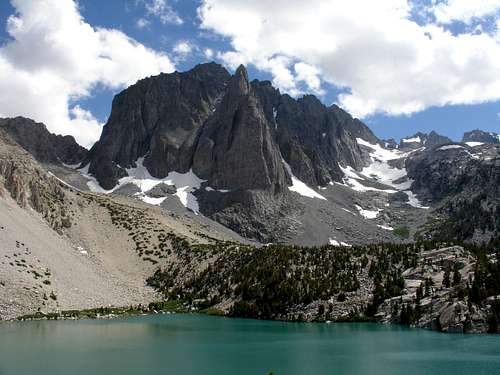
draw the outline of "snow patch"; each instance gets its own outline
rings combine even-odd
[[[394,229],[394,228],[389,226],[383,225],[376,225],[382,229],[390,231],[393,231]]]
[[[166,197],[153,198],[141,193],[137,193],[136,195],[143,201],[146,203],[153,205],[161,205],[166,198]]]
[[[407,203],[411,206],[416,208],[427,209],[430,207],[423,206],[416,196],[411,190],[404,191],[404,193],[408,196],[408,200],[409,199]]]
[[[282,159],[283,164],[289,173],[291,177],[292,181],[292,186],[289,186],[288,189],[293,192],[295,192],[303,196],[311,198],[315,198],[324,200],[328,200],[327,199],[308,186],[293,175],[291,168],[286,161]]]
[[[382,210],[381,209],[373,210],[366,210],[361,207],[362,206],[356,205],[355,206],[356,208],[360,214],[362,216],[367,219],[373,219],[377,218],[377,217]]]
[[[340,242],[335,239],[329,238],[329,244],[333,246],[339,246],[348,247],[352,247],[351,245],[345,242],[340,241]]]
[[[409,154],[393,149],[391,150],[385,149],[378,144],[372,144],[360,138],[357,138],[357,143],[371,149],[370,155],[371,163],[360,172],[354,171],[351,167],[341,168],[348,180],[344,181],[357,191],[384,191],[388,193],[395,193],[401,190],[408,189],[411,185],[412,181],[408,179],[405,183],[396,183],[395,181],[402,179],[407,176],[407,172],[405,168],[398,168],[391,166],[388,161],[403,158]],[[389,190],[367,187],[357,182],[351,180],[354,179],[363,180],[361,176],[365,176],[385,185],[394,188]]]
[[[444,145],[446,146],[442,146],[438,148],[438,150],[442,150],[457,149],[463,148],[463,146],[459,145]]]
[[[373,191],[377,191],[389,193],[396,193],[396,190],[390,190],[379,189],[374,187],[366,186],[359,182],[359,180],[365,180],[365,178],[351,167],[349,166],[343,167],[339,164],[340,169],[342,170],[345,176],[343,179],[344,186],[347,186],[356,191],[360,192]]]
[[[231,191],[232,190],[226,189],[215,189],[209,186],[206,186],[205,189],[207,191],[213,191],[223,193],[227,193]]]
[[[398,190],[408,189],[411,185],[412,182],[409,179],[403,183],[397,184],[394,182],[407,176],[407,172],[405,168],[401,168],[401,169],[390,166],[387,162],[383,161],[374,160],[370,165],[364,168],[361,173],[374,179],[378,182],[392,187]]]
[[[398,159],[405,156],[406,154],[398,150],[393,149],[393,150],[383,148],[378,144],[372,144],[366,141],[361,138],[356,138],[358,144],[362,145],[371,149],[372,151],[370,154],[371,157],[380,161],[387,161],[391,160]]]
[[[329,241],[330,245],[336,246],[340,246],[340,242],[337,241],[337,240],[330,238],[329,237]]]
[[[465,144],[466,144],[470,147],[475,147],[480,146],[484,144],[483,142],[465,142]]]
[[[341,208],[342,210],[349,213],[353,215],[355,215],[353,212],[345,208]]]
[[[360,138],[357,138],[357,143],[371,149],[370,156],[372,163],[360,172],[356,172],[350,167],[344,168],[340,166],[346,177],[343,182],[355,190],[360,191],[376,190],[388,193],[395,193],[401,190],[408,195],[410,205],[417,208],[428,208],[421,205],[415,194],[409,190],[413,181],[407,177],[407,173],[406,168],[398,168],[391,166],[388,162],[392,160],[400,159],[405,157],[416,151],[422,150],[422,148],[404,153],[399,150],[393,150],[385,149],[378,144],[372,144]],[[382,184],[392,187],[395,190],[384,190],[367,187],[361,184],[358,180],[362,180],[362,177],[371,178]],[[406,181],[396,183],[396,181],[403,180],[406,176]],[[409,138],[413,140],[416,138]]]
[[[402,142],[405,143],[422,143],[422,142],[421,138],[417,136],[418,137],[410,138],[402,139]]]
[[[191,170],[185,173],[171,172],[164,178],[156,178],[151,176],[147,168],[143,165],[144,157],[140,157],[136,162],[137,167],[126,169],[128,176],[121,178],[116,186],[110,190],[106,190],[101,187],[95,178],[88,173],[89,164],[80,170],[81,174],[85,176],[88,180],[87,185],[91,191],[95,192],[108,194],[113,192],[125,185],[130,183],[136,185],[141,191],[135,195],[140,199],[149,204],[156,205],[160,205],[165,199],[165,197],[157,198],[148,197],[145,193],[160,183],[164,183],[168,185],[175,185],[177,190],[175,194],[186,208],[192,210],[195,214],[199,214],[199,207],[197,199],[192,193],[200,188],[201,184],[206,181],[201,179]]]
[[[78,246],[77,245],[77,250],[78,250],[80,254],[84,255],[88,255],[88,251],[83,248],[84,247]]]

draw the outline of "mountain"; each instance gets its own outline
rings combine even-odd
[[[500,232],[500,145],[494,144],[475,144],[471,147],[466,144],[452,144],[439,147],[433,152],[425,152],[415,155],[407,161],[408,176],[413,180],[412,189],[421,198],[432,202],[435,207],[433,219],[423,228],[435,238],[455,238],[463,240],[487,241],[498,236]]]
[[[400,140],[399,147],[401,149],[416,149],[421,147],[425,147],[430,148],[440,145],[448,143],[452,143],[451,139],[445,136],[440,135],[434,131],[431,131],[429,134],[425,133],[419,132],[410,137],[404,138]]]
[[[21,315],[55,313],[65,310],[70,310],[108,306],[125,306],[150,303],[161,298],[154,289],[145,285],[145,280],[155,272],[158,263],[165,261],[167,251],[172,251],[172,243],[189,244],[208,244],[220,241],[235,241],[244,244],[245,240],[224,228],[199,218],[179,217],[156,211],[149,206],[136,200],[81,191],[60,180],[15,141],[4,129],[0,127],[0,234],[2,241],[0,252],[0,320],[16,318]],[[37,144],[34,150],[40,150],[41,145]],[[45,142],[46,138],[39,138],[40,142]]]
[[[78,146],[71,137],[61,137],[50,134],[43,125],[21,118],[1,120],[2,128],[52,172],[74,188],[138,199],[171,212],[210,219],[243,236],[264,243],[274,242],[304,245],[335,244],[358,244],[386,241],[403,241],[414,238],[450,237],[465,240],[487,241],[497,236],[499,226],[496,222],[498,193],[497,189],[498,151],[494,144],[472,141],[459,144],[433,131],[428,134],[420,132],[396,142],[379,140],[368,127],[335,105],[327,107],[311,94],[297,99],[281,93],[267,81],[250,80],[244,67],[240,66],[233,75],[219,64],[200,64],[189,71],[144,78],[115,96],[110,117],[99,140],[89,152]],[[464,139],[479,139],[476,131],[464,134]],[[70,164],[79,164],[78,168],[66,168]]]
[[[202,213],[247,236],[266,242],[274,241],[291,230],[295,223],[293,217],[301,213],[301,206],[289,189],[299,184],[303,194],[321,197],[314,189],[336,182],[342,182],[344,175],[340,165],[362,168],[367,157],[355,139],[361,138],[374,142],[378,141],[368,127],[336,106],[326,107],[312,95],[297,100],[274,89],[269,82],[249,81],[246,69],[241,65],[232,77],[221,65],[211,63],[199,65],[188,72],[161,75],[144,79],[120,93],[114,99],[110,117],[104,128],[100,139],[88,153],[88,173],[94,177],[102,188],[108,190],[120,188],[119,181],[124,181],[138,168],[145,168],[153,179],[167,179],[173,171],[196,186],[187,200],[194,202],[189,208]]]
[[[471,142],[487,143],[500,144],[500,135],[496,133],[492,132],[487,132],[476,129],[478,130],[473,130],[469,132],[466,132],[463,137],[462,142],[466,143]]]
[[[63,136],[50,133],[47,129],[44,124],[37,123],[30,119],[22,117],[0,119],[0,128],[14,140],[31,154],[41,163],[75,165],[80,163],[87,157],[87,150],[76,143],[75,139],[71,136]]]
[[[90,316],[116,310],[110,306],[131,306],[121,312],[156,312],[174,304],[187,311],[203,311],[232,316],[298,321],[342,321],[375,320],[450,332],[497,332],[499,319],[496,296],[500,294],[498,279],[500,144],[479,142],[456,143],[436,134],[417,134],[400,143],[378,140],[366,126],[336,106],[325,107],[313,95],[297,99],[279,93],[269,82],[250,81],[243,66],[232,75],[216,64],[204,64],[184,73],[164,74],[142,80],[115,96],[112,113],[100,139],[90,151],[80,148],[71,137],[52,136],[43,125],[21,118],[0,120],[0,231],[4,245],[0,249],[0,320],[29,314],[26,318]]]
[[[280,192],[291,177],[282,165],[281,155],[298,178],[314,186],[340,180],[341,172],[336,162],[361,163],[354,137],[364,135],[372,142],[376,138],[366,126],[335,106],[327,108],[313,96],[307,96],[297,101],[287,95],[282,95],[267,82],[249,81],[246,69],[241,65],[232,78],[222,66],[211,63],[199,65],[192,70],[184,73],[163,74],[142,80],[115,97],[111,114],[100,139],[92,149],[89,156],[90,166],[89,170],[106,190],[116,186],[119,177],[141,157],[153,177],[162,178],[173,170],[183,173],[191,169],[211,186],[220,189],[261,189]],[[237,171],[230,166],[238,162]]]

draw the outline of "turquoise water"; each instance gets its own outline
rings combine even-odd
[[[198,315],[158,315],[110,320],[48,321],[0,324],[0,374],[51,374],[154,374],[199,375],[203,374],[232,375],[267,375],[271,370],[276,375],[368,374],[429,374],[433,375],[460,374],[500,374],[500,335],[459,335],[443,334],[422,330],[372,324],[321,324],[287,323],[221,318]]]

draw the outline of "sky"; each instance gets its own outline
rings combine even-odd
[[[271,80],[274,86],[295,97],[313,93],[326,105],[337,104],[366,123],[381,138],[402,138],[416,133],[434,130],[459,141],[464,131],[479,129],[500,132],[500,0],[205,0],[0,0],[0,117],[23,115],[45,123],[51,132],[73,135],[84,147],[89,147],[97,140],[110,112],[113,96],[139,79],[162,72],[185,71],[199,63],[216,61],[233,72],[240,63],[246,65],[251,78]]]

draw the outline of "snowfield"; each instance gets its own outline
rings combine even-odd
[[[143,164],[145,157],[141,157],[136,162],[137,167],[126,169],[128,176],[121,178],[116,186],[110,190],[106,190],[101,187],[98,182],[88,171],[89,165],[88,165],[78,171],[88,179],[87,185],[92,192],[110,194],[126,184],[134,184],[141,190],[135,195],[144,202],[153,205],[160,205],[167,197],[153,198],[145,194],[154,187],[162,183],[176,187],[176,195],[184,206],[197,214],[199,213],[199,207],[197,199],[192,193],[200,188],[202,183],[206,181],[201,179],[191,170],[185,173],[171,172],[164,178],[154,178]]]
[[[386,149],[378,144],[372,144],[360,138],[357,138],[357,143],[370,149],[369,155],[372,162],[360,172],[356,171],[351,166],[343,167],[339,165],[344,174],[344,185],[349,187],[356,191],[362,192],[369,191],[378,191],[392,194],[400,191],[406,194],[409,200],[407,203],[412,206],[418,208],[428,208],[421,205],[415,194],[409,190],[413,181],[409,179],[405,168],[397,168],[389,164],[389,161],[400,159],[405,157],[418,150],[405,152],[395,149]],[[391,188],[393,189],[379,189],[363,185],[360,181],[367,180],[372,180]],[[410,138],[409,140],[414,140],[417,138]]]
[[[292,186],[289,186],[288,189],[293,192],[295,192],[303,196],[310,198],[315,198],[324,200],[328,200],[327,199],[308,186],[293,175],[290,165],[282,158],[282,161],[286,169],[289,173],[291,177],[292,181]]]

